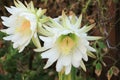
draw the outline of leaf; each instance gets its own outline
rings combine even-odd
[[[100,41],[99,40],[98,45],[101,49],[106,48],[106,46],[104,42]]]
[[[112,68],[110,68],[107,73],[107,79],[110,80],[113,74],[113,72]]]
[[[96,65],[95,70],[95,74],[99,77],[100,76],[102,71],[102,67],[101,63],[98,62]]]

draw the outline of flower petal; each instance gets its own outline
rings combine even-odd
[[[63,27],[67,28],[70,27],[71,27],[70,21],[66,15],[64,11],[62,11],[62,23]]]
[[[86,51],[87,53],[87,48],[85,46],[81,45],[82,46],[79,46],[80,53],[82,54],[82,58],[86,61],[88,61],[88,57]]]
[[[32,38],[32,40],[34,44],[37,48],[40,48],[41,46],[40,42],[37,36],[37,33],[34,34],[36,34],[36,38],[34,35]]]
[[[67,66],[71,64],[71,54],[67,55],[65,55],[61,56],[62,60],[62,64],[65,66]]]
[[[70,73],[71,69],[71,64],[65,67],[65,74],[68,75]]]
[[[59,55],[59,53],[56,53],[56,50],[52,50],[51,49],[51,54],[48,52],[46,51],[47,52],[46,54],[46,56],[43,52],[41,56],[43,57],[41,58],[47,58],[48,57],[49,58],[46,65],[45,65],[44,69],[48,68],[50,66],[58,59]],[[52,54],[54,55],[50,55]]]
[[[89,51],[96,52],[96,51],[93,47],[89,46],[86,46]]]
[[[86,26],[86,25],[82,27],[79,31],[79,33],[85,32],[83,33],[85,33],[91,30],[95,25],[96,24],[91,24],[90,26]]]
[[[87,40],[97,40],[102,38],[103,37],[91,36],[87,36]]]
[[[79,50],[76,50],[72,55],[72,63],[74,67],[79,67],[80,63],[81,58],[82,60],[82,55]]]
[[[62,58],[59,58],[56,65],[56,71],[59,72],[62,70],[63,66],[62,62]]]
[[[82,15],[82,13],[79,17],[79,18],[76,23],[75,26],[77,28],[81,27]]]

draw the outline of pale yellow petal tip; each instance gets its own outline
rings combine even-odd
[[[14,3],[16,7],[18,6],[18,2],[17,1],[19,0],[14,0]]]
[[[87,54],[89,57],[96,59],[96,57],[92,52],[88,51]]]
[[[43,69],[47,69],[49,66],[47,63],[43,68]]]
[[[63,9],[62,11],[62,15],[66,14],[65,13]]]
[[[96,23],[94,23],[90,25],[92,28],[95,27]]]
[[[66,16],[66,14],[64,10],[62,10],[62,15],[64,19]]]
[[[97,37],[97,39],[95,40],[104,39],[103,37]]]
[[[23,4],[18,0],[14,0],[14,3],[17,8],[20,4]]]
[[[51,67],[51,63],[47,62],[45,66],[44,65],[43,69],[47,69],[50,65]]]
[[[16,7],[25,7],[25,6],[22,2],[18,0],[14,0],[14,3]]]
[[[42,10],[44,14],[45,13],[47,12],[47,9],[44,9]]]
[[[81,59],[80,64],[81,68],[86,72],[86,70],[87,72],[86,67],[83,61]]]
[[[47,50],[47,48],[43,47],[41,47],[33,50],[36,52],[42,52]]]
[[[96,39],[94,40],[104,39],[104,37],[102,37],[96,36]]]
[[[6,33],[6,30],[5,29],[1,29],[0,32]]]
[[[79,18],[82,19],[82,14],[80,14]]]
[[[39,48],[35,49],[32,49],[36,52],[40,52],[42,50]]]
[[[104,39],[104,37],[99,37],[96,39]]]

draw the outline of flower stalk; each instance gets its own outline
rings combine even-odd
[[[62,71],[58,73],[59,79],[60,80],[72,80],[71,73],[70,73],[67,75],[66,76],[63,69]]]

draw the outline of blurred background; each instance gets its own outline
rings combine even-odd
[[[65,11],[67,15],[69,15],[74,12],[78,17],[81,13],[83,14],[83,18],[82,25],[87,24],[85,23],[89,24],[96,23],[96,25],[89,33],[89,35],[98,35],[104,37],[104,39],[102,40],[97,41],[94,43],[91,42],[91,46],[92,45],[98,49],[98,52],[94,54],[98,57],[95,59],[93,59],[89,57],[89,61],[84,63],[85,64],[87,68],[87,72],[82,71],[81,68],[77,69],[75,73],[76,75],[76,79],[79,80],[120,80],[120,72],[119,74],[120,66],[120,0],[32,0],[33,2],[35,7],[38,8],[47,9],[47,11],[45,15],[49,16],[53,18],[60,16],[63,9]],[[5,42],[2,38],[7,35],[7,34],[0,32],[0,80],[58,80],[58,75],[56,71],[55,70],[55,64],[53,65],[49,68],[45,70],[43,68],[46,62],[46,60],[41,60],[41,56],[39,55],[42,53],[37,53],[32,50],[35,48],[31,42],[29,45],[22,53],[20,53],[12,47],[12,42],[6,41]],[[10,6],[14,6],[14,4],[13,0],[0,0],[0,16],[11,16],[9,15],[11,14],[6,11],[5,6],[10,7]],[[0,29],[6,28],[2,23],[2,21],[0,18]],[[19,0],[24,3],[25,0]],[[30,2],[31,0],[27,0],[25,1]]]

